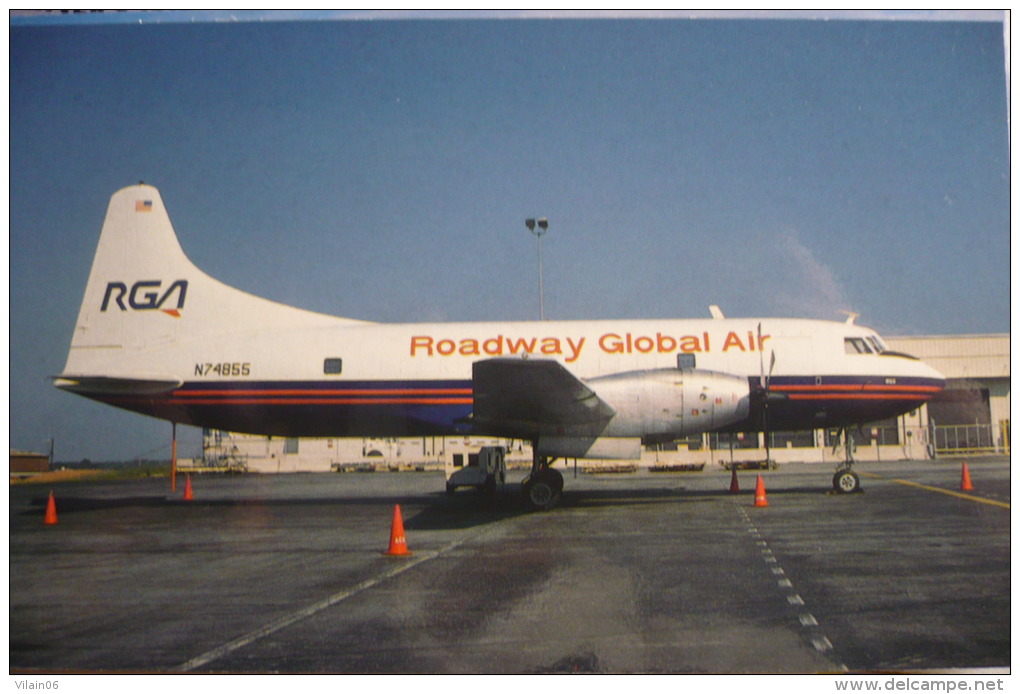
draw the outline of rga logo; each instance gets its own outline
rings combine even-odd
[[[169,285],[166,290],[162,291],[162,280],[144,280],[133,283],[129,289],[125,283],[119,282],[110,282],[107,286],[101,307],[102,312],[106,312],[112,300],[120,310],[125,311],[129,308],[135,310],[154,310],[159,309],[168,314],[176,317],[180,317],[178,310],[184,307],[188,284],[187,280],[178,280]],[[177,296],[176,307],[172,308],[162,308],[175,291]]]

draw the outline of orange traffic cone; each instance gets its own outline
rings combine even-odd
[[[48,525],[54,525],[58,523],[57,513],[56,508],[54,495],[51,490],[46,508],[43,524]]]
[[[757,475],[755,494],[754,507],[768,507],[764,483],[761,475]]]
[[[973,487],[972,485],[968,467],[965,461],[962,467],[961,490],[966,491],[973,491]]]
[[[389,547],[385,554],[393,556],[400,556],[410,554],[407,545],[400,506],[396,505],[394,510]]]
[[[184,495],[183,499],[189,501],[194,499],[194,497],[190,477],[190,473],[186,477],[186,481]]]
[[[737,469],[735,465],[732,468],[731,482],[730,484],[729,491],[732,495],[740,492],[739,485],[737,474]]]

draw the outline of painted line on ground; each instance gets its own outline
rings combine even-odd
[[[806,609],[806,604],[802,596],[795,592],[793,583],[786,575],[785,570],[780,566],[767,540],[761,538],[761,533],[744,507],[736,506],[748,527],[748,531],[758,548],[762,559],[773,576],[777,577],[776,586],[785,597],[788,604],[795,611],[799,623],[811,645],[817,652],[833,659],[840,670],[847,671],[846,665],[839,661],[832,643],[822,631],[816,617]]]
[[[475,538],[483,533],[478,533],[469,537],[455,541],[436,551],[415,553],[403,559],[393,558],[388,560],[401,562],[384,573],[361,582],[350,588],[336,593],[295,612],[280,618],[195,657],[171,669],[170,672],[188,673],[205,665],[314,615],[423,563],[440,556]]]
[[[907,480],[895,478],[886,478],[873,473],[862,472],[861,474],[870,478],[888,480],[902,485],[914,487],[929,491],[943,494],[972,501],[979,503],[1010,509],[1010,504],[1003,502],[987,498],[923,484]]]

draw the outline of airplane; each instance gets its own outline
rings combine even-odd
[[[916,358],[889,350],[877,333],[856,323],[786,318],[726,318],[715,305],[706,319],[381,324],[307,311],[260,298],[224,284],[201,271],[185,256],[157,188],[142,183],[115,192],[108,208],[63,372],[54,378],[54,386],[113,406],[178,423],[236,432],[281,437],[383,437],[489,435],[531,442],[533,467],[521,487],[528,507],[550,509],[560,499],[564,477],[552,467],[557,459],[638,459],[642,446],[707,432],[790,431],[855,426],[912,411],[944,389],[945,377]],[[832,480],[838,492],[853,492],[860,485],[849,455]]]

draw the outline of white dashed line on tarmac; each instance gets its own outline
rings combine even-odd
[[[816,649],[820,652],[826,652],[832,650],[833,646],[828,638],[822,637],[816,639],[812,639],[812,643]]]
[[[804,609],[806,605],[802,596],[794,591],[793,581],[787,577],[785,571],[780,565],[773,551],[765,539],[755,539],[755,544],[759,549],[763,561],[768,567],[773,576],[782,577],[777,579],[776,585],[783,593],[789,605],[797,610],[797,616],[799,624],[805,631],[805,637],[816,651],[831,658],[834,647],[831,641],[821,632],[819,624],[814,615]],[[761,538],[761,533],[743,507],[737,506],[744,520],[748,525],[748,533],[755,538]],[[843,663],[837,661],[838,667],[843,670],[848,670]]]

